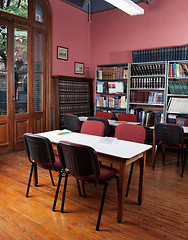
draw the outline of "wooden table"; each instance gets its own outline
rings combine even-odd
[[[60,141],[66,141],[78,144],[86,145],[92,147],[97,152],[99,161],[105,162],[118,165],[119,171],[118,199],[117,212],[117,222],[121,222],[123,218],[123,209],[125,196],[126,180],[126,166],[133,162],[134,162],[140,159],[139,187],[138,194],[138,204],[142,204],[143,191],[144,177],[146,157],[146,152],[152,148],[151,145],[135,143],[133,142],[118,140],[117,139],[112,143],[106,143],[105,138],[86,134],[77,133],[73,133],[58,135],[61,131],[59,129],[54,131],[37,134],[48,138],[52,143],[56,144]]]

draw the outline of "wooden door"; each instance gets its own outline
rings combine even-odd
[[[8,46],[12,44],[11,33],[12,29],[11,28],[11,24],[7,21],[0,20],[0,38],[1,42],[0,49],[0,153],[3,153],[11,151],[13,147],[13,130],[12,126],[13,122],[12,107],[12,82],[11,80],[12,76],[11,71],[12,73],[12,66],[10,57],[11,55],[11,50]]]
[[[46,44],[46,37],[45,33],[32,27],[19,24],[9,23],[5,21],[0,21],[0,38],[4,37],[3,43],[0,48],[0,117],[0,153],[9,152],[15,150],[24,149],[23,140],[23,134],[26,132],[30,132],[35,133],[45,131],[45,115],[46,103],[45,80],[46,78],[45,73],[46,65],[45,67],[46,58],[45,54]]]

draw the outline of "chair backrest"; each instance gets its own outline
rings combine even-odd
[[[64,169],[68,169],[73,176],[81,176],[96,175],[96,176],[100,175],[100,171],[98,159],[97,155],[94,149],[90,147],[82,145],[75,144],[64,142],[59,142],[57,146],[59,156],[61,164],[62,164]]]
[[[108,112],[96,112],[95,117],[98,118],[102,118],[106,119],[111,120],[113,116],[113,114]]]
[[[89,120],[90,121],[85,121],[82,125],[80,133],[81,131],[81,133],[93,135],[100,136],[104,137],[105,127],[104,123],[103,123],[99,121]]]
[[[90,120],[99,121],[103,123],[104,123],[105,127],[105,131],[104,134],[105,136],[109,136],[110,132],[110,128],[108,120],[103,118],[90,117],[86,120]]]
[[[176,144],[183,144],[184,142],[184,131],[182,127],[178,125],[173,124],[159,123],[155,125],[155,138],[157,142],[162,141],[163,143],[175,145]]]
[[[80,130],[81,126],[80,121],[78,117],[72,114],[64,114],[63,118],[64,122],[64,124],[65,128],[66,128],[74,132],[80,132]]]
[[[132,141],[132,142],[143,143],[145,142],[145,135],[146,135],[144,127],[138,125],[126,124],[121,124],[117,126],[115,132],[115,137],[121,140]]]
[[[188,118],[186,118],[184,125],[184,126],[188,127]]]
[[[51,142],[50,141],[50,140],[44,137],[35,135],[30,133],[26,133],[23,135],[23,139],[25,146],[25,148],[28,158],[31,162],[33,161],[38,165],[43,168],[48,169],[54,169],[55,171],[54,165],[55,159]]]
[[[118,118],[118,121],[122,121],[133,122],[137,122],[137,115],[135,114],[120,114]]]

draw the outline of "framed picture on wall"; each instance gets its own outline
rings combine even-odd
[[[77,74],[82,74],[83,76],[84,72],[84,63],[76,62],[75,61],[74,69],[74,73]]]
[[[57,59],[66,60],[68,60],[68,48],[59,46],[57,46]]]

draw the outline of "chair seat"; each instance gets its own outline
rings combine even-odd
[[[163,142],[159,142],[159,146],[160,145],[165,148],[174,149],[181,149],[182,145],[181,144],[177,144],[173,145],[164,143]],[[188,145],[187,144],[183,144],[183,148],[185,149]]]
[[[60,171],[62,168],[62,166],[60,162],[59,157],[55,155],[54,158],[55,156],[54,168],[56,169],[52,169],[52,167],[51,163],[43,163],[45,164],[38,163],[36,164],[43,168],[51,170]]]
[[[106,166],[101,166],[100,169],[100,173],[99,177],[98,175],[99,183],[104,183],[106,180],[110,179],[114,176],[120,172],[116,169]],[[81,180],[85,182],[96,182],[97,180],[97,179],[96,175],[80,176],[76,175],[78,176],[74,176],[80,180]]]

